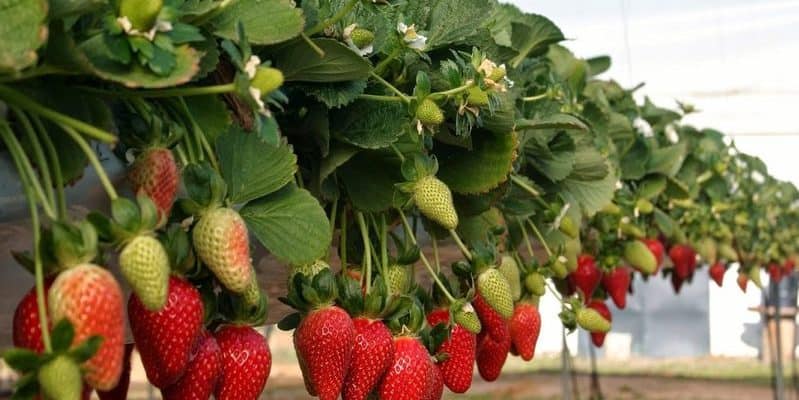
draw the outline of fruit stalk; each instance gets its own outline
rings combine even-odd
[[[450,303],[454,303],[456,300],[442,283],[424,254],[424,252],[420,250],[419,254],[422,261],[428,272],[434,280],[436,284],[448,300]],[[397,210],[401,218],[401,220],[406,231],[406,232],[414,245],[417,245],[417,241],[408,223],[403,211],[398,208]]]
[[[41,205],[42,209],[49,218],[55,220],[56,216],[52,204],[49,203],[41,184],[36,177],[34,170],[21,145],[11,130],[8,124],[4,122],[0,125],[0,131],[6,144],[6,146],[13,159],[15,165],[19,173],[24,186],[29,186],[25,189],[32,189],[33,201],[38,198]]]
[[[365,272],[364,276],[365,280],[365,289],[366,293],[369,293],[371,288],[371,276],[372,278],[371,269],[371,245],[368,232],[362,212],[356,212],[356,218],[358,222],[361,233],[362,239],[363,239],[364,251],[363,261],[365,262]]]
[[[349,0],[338,12],[329,18],[323,21],[321,21],[311,28],[303,33],[307,36],[311,36],[319,33],[323,31],[328,27],[336,23],[349,14],[353,9],[359,0]]]
[[[543,247],[548,256],[551,258],[553,254],[546,241],[540,231],[537,227],[532,221],[528,219],[527,221],[530,226],[535,234],[537,238]]]
[[[41,137],[41,140],[47,153],[48,158],[54,185],[55,183],[55,196],[54,200],[56,204],[58,216],[62,219],[66,217],[67,213],[63,177],[59,160],[53,143],[44,126],[39,117],[35,115],[30,115],[36,129]]]
[[[461,239],[454,229],[450,229],[449,232],[451,236],[456,243],[456,244],[467,259],[471,261],[473,257],[471,253],[462,241]]]
[[[116,200],[118,197],[117,193],[95,153],[90,147],[87,141],[77,132],[72,127],[65,125],[59,125],[75,142],[81,149],[95,170],[101,183],[110,199],[112,201]]]

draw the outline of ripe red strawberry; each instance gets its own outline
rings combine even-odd
[[[255,279],[249,250],[249,241],[247,228],[243,219],[235,210],[222,207],[209,211],[201,217],[193,231],[193,243],[196,251],[203,263],[207,265],[224,286],[235,293],[244,293],[250,286],[251,281]]]
[[[312,311],[304,317],[294,332],[294,346],[303,371],[303,376],[307,387],[312,395],[318,395],[321,400],[335,400],[340,396],[345,379],[351,363],[353,347],[355,342],[355,335],[354,324],[346,312],[337,306],[330,306]]]
[[[687,245],[679,244],[674,244],[669,250],[669,255],[674,265],[674,272],[681,281],[683,281],[692,275],[696,266],[696,254],[693,248]]]
[[[382,400],[400,400],[423,399],[427,393],[427,386],[431,363],[429,354],[422,344],[417,338],[406,336],[394,337],[394,356],[392,363],[378,388],[378,397]]]
[[[123,364],[123,369],[117,384],[113,389],[106,391],[98,390],[97,393],[100,400],[126,400],[128,397],[128,391],[130,382],[131,364],[131,358],[132,352],[135,347],[133,343],[125,344],[125,350]]]
[[[768,271],[770,278],[771,281],[778,284],[782,279],[783,278],[782,269],[779,264],[775,263],[770,263],[768,266]]]
[[[582,293],[583,298],[587,300],[590,299],[602,278],[602,271],[598,269],[593,256],[587,254],[583,254],[579,256],[577,261],[578,265],[576,270],[569,275],[569,280],[572,281],[578,291]]]
[[[710,276],[716,283],[721,288],[723,283],[723,278],[726,271],[724,264],[718,261],[710,267],[708,271]]]
[[[447,358],[436,365],[440,370],[444,384],[455,393],[464,393],[471,387],[476,351],[476,335],[468,331],[456,322],[452,327],[450,337],[442,343],[436,351],[439,354],[446,354]],[[449,309],[441,308],[432,311],[427,316],[428,323],[432,326],[449,323],[450,318]]]
[[[521,302],[516,305],[513,316],[509,322],[509,332],[512,342],[512,346],[515,351],[523,360],[528,361],[532,360],[534,356],[536,344],[540,333],[541,325],[541,317],[538,308],[533,304],[525,302]]]
[[[391,331],[380,321],[363,317],[353,319],[355,337],[350,366],[344,383],[342,396],[344,400],[365,400],[375,387],[392,363],[394,346]]]
[[[499,376],[507,358],[512,342],[509,332],[506,327],[505,334],[496,341],[492,336],[484,331],[479,334],[477,340],[476,362],[480,376],[485,380],[489,382],[496,380]]]
[[[507,321],[503,318],[486,302],[482,296],[478,293],[473,300],[472,304],[479,318],[482,328],[481,333],[486,332],[496,340],[501,340],[507,333]]]
[[[271,353],[266,338],[251,327],[247,326],[226,326],[217,331],[215,336],[221,351],[221,376],[214,392],[216,400],[257,400],[265,387],[271,369],[272,361]]]
[[[609,309],[606,304],[602,301],[597,299],[592,299],[586,306],[596,311],[609,322],[612,322],[612,317]],[[597,347],[601,347],[603,346],[606,334],[605,332],[592,332],[590,333],[593,344]]]
[[[786,259],[782,266],[782,275],[784,276],[788,276],[792,274],[794,272],[795,268],[795,263],[793,259],[789,258],[787,259]]]
[[[177,193],[179,182],[179,171],[171,150],[164,148],[152,148],[139,155],[131,167],[128,176],[133,190],[136,194],[143,192],[151,198],[159,214],[159,222],[164,223],[168,217]]]
[[[430,359],[428,367],[428,378],[426,388],[426,392],[423,400],[438,400],[442,399],[444,386],[442,372],[439,367],[439,364],[435,364]]]
[[[623,267],[618,267],[609,273],[605,273],[602,279],[602,284],[616,306],[620,309],[624,309],[626,306],[626,298],[631,279],[629,268],[621,266]]]
[[[665,250],[662,242],[656,238],[646,238],[641,240],[649,249],[656,258],[657,265],[655,271],[651,273],[656,274],[663,262]]]
[[[190,359],[194,345],[201,331],[204,311],[201,297],[197,289],[184,279],[172,276],[169,281],[169,288],[166,304],[161,311],[155,312],[149,311],[142,303],[135,294],[131,295],[128,305],[128,312],[132,333],[139,351],[148,380],[155,386],[162,389],[174,383],[184,374]]]
[[[63,319],[67,319],[72,323],[75,333],[73,343],[81,343],[93,336],[98,335],[103,337],[103,341],[95,355],[83,364],[85,381],[94,388],[107,391],[116,385],[121,373],[124,355],[124,309],[122,292],[117,282],[109,271],[92,264],[80,264],[59,274],[50,288],[48,294],[49,312],[54,324]]]
[[[748,276],[744,273],[740,272],[737,278],[737,283],[742,292],[746,293],[747,288],[749,279],[748,280]]]
[[[36,289],[34,285],[22,298],[16,308],[13,319],[13,338],[12,338],[14,346],[33,350],[37,353],[43,352],[44,348],[41,331],[36,294]],[[52,283],[53,279],[48,279],[44,281],[45,301],[47,300],[47,293]],[[47,322],[52,326],[52,320]]]
[[[675,294],[679,294],[684,281],[684,279],[680,278],[676,273],[672,273],[671,276],[671,283]]]
[[[215,338],[205,330],[201,335],[195,351],[183,376],[175,383],[162,390],[162,396],[164,400],[208,400],[213,393],[221,374],[221,351]]]

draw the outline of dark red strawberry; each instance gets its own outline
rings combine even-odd
[[[303,371],[306,386],[311,394],[318,395],[321,400],[335,400],[340,396],[346,375],[350,366],[355,338],[354,325],[348,314],[340,308],[335,306],[329,306],[320,309],[314,310],[304,317],[294,332],[294,346]]]
[[[130,297],[128,312],[132,333],[149,381],[155,386],[162,389],[176,382],[184,373],[189,362],[194,345],[201,332],[204,311],[201,297],[197,289],[184,279],[172,276],[169,281],[169,289],[166,306],[159,312],[148,311],[135,294]]]
[[[778,284],[782,279],[783,277],[782,271],[783,273],[783,271],[779,264],[775,263],[770,263],[768,266],[768,271],[770,278],[771,281]]]
[[[541,317],[538,309],[534,304],[525,302],[516,303],[514,314],[509,323],[509,332],[514,350],[523,360],[528,361],[532,360],[534,356],[536,344],[540,333],[541,325]]]
[[[444,384],[455,393],[464,393],[471,387],[476,351],[476,335],[468,331],[458,324],[454,324],[451,330],[450,337],[441,344],[437,350],[437,354],[446,354],[446,359],[438,363],[437,367],[441,373]],[[427,321],[432,327],[442,323],[447,324],[450,320],[449,309],[441,308],[433,311],[427,315]]]
[[[200,337],[196,348],[184,374],[177,382],[161,391],[164,400],[206,400],[210,398],[221,374],[221,351],[215,338],[205,330]]]
[[[679,277],[676,273],[672,273],[670,278],[673,289],[675,293],[675,294],[679,294],[684,281],[683,279]]]
[[[480,320],[482,327],[482,332],[486,332],[496,340],[501,340],[507,333],[507,321],[500,316],[483,298],[478,292],[473,301],[472,304]]]
[[[426,387],[426,392],[423,400],[440,400],[443,395],[444,384],[443,379],[442,372],[439,367],[439,364],[436,364],[430,361],[428,367],[429,370],[428,375],[428,379]]]
[[[394,342],[390,331],[381,321],[362,317],[353,319],[355,337],[350,367],[345,380],[342,396],[344,400],[365,400],[379,382],[393,361]]]
[[[612,316],[609,309],[606,304],[602,301],[597,299],[592,299],[587,305],[587,307],[595,310],[596,311],[609,322],[612,322]],[[602,347],[605,339],[606,333],[602,332],[591,332],[590,335],[591,335],[592,343],[597,347]]]
[[[628,267],[618,267],[609,273],[605,273],[602,279],[602,284],[616,306],[620,309],[624,309],[626,306],[626,298],[631,280],[631,275]]]
[[[689,278],[694,272],[696,265],[696,254],[693,248],[687,245],[681,244],[674,244],[669,250],[669,255],[674,265],[674,269],[673,274],[676,274],[680,281],[683,281]]]
[[[266,338],[250,326],[237,326],[231,325],[222,327],[214,334],[221,353],[221,373],[214,394],[216,400],[257,400],[263,391],[271,370],[272,358]]]
[[[428,352],[417,338],[408,336],[394,337],[394,356],[392,363],[380,384],[378,388],[378,398],[382,400],[400,400],[423,399],[427,393],[431,362]]]
[[[13,317],[12,330],[12,338],[14,346],[29,349],[41,354],[44,349],[41,332],[35,286],[25,294],[18,304]],[[45,282],[45,309],[47,309],[47,293],[54,279],[47,279]],[[48,320],[51,326],[53,322]]]
[[[656,238],[646,238],[640,240],[646,245],[656,258],[657,264],[655,271],[651,273],[656,274],[663,263],[665,250],[663,245],[661,241]]]
[[[716,283],[721,288],[723,283],[723,278],[726,271],[724,264],[719,261],[710,267],[708,271],[710,276]]]
[[[507,358],[512,342],[509,332],[506,327],[505,334],[496,340],[490,335],[483,331],[478,335],[477,342],[476,362],[480,376],[486,381],[491,382],[498,378]]]
[[[571,280],[577,289],[582,295],[585,300],[590,299],[602,278],[602,271],[597,266],[593,256],[587,254],[583,254],[579,256],[577,261],[578,265],[576,270],[569,275],[569,280]]]
[[[131,358],[132,352],[135,347],[133,343],[127,343],[125,346],[125,350],[123,362],[123,369],[116,387],[109,391],[96,390],[100,400],[126,400],[128,397],[128,391],[130,382],[131,366]]]

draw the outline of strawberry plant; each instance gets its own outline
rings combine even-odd
[[[127,386],[123,287],[131,289],[127,316],[149,380],[167,397],[256,399],[268,383],[272,352],[255,327],[280,319],[280,328],[294,330],[294,345],[309,394],[325,399],[440,398],[444,386],[458,393],[469,391],[474,365],[486,381],[498,379],[509,354],[532,361],[542,321],[537,300],[548,292],[563,304],[559,316],[565,328],[587,330],[598,347],[613,324],[607,298],[623,309],[634,276],[669,278],[677,292],[704,268],[720,286],[728,264],[739,263],[738,286],[760,286],[763,271],[775,281],[794,270],[799,216],[797,188],[770,176],[762,160],[742,153],[719,132],[682,123],[693,107],[664,108],[601,76],[611,65],[607,57],[579,59],[560,43],[567,37],[551,20],[493,0],[389,1],[346,0],[120,1],[8,0],[0,12],[0,130],[3,154],[17,173],[33,229],[31,247],[14,251],[15,260],[34,275],[35,286],[20,301],[13,318],[14,348],[1,354],[21,375],[14,398],[78,398],[91,390],[123,396]],[[297,312],[267,318],[267,298],[260,285],[276,277],[253,257],[265,252],[287,268],[283,301]],[[104,199],[86,214],[67,210],[86,209],[75,185]],[[457,260],[441,260],[440,246],[458,248]]]

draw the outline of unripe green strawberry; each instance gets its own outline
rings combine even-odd
[[[545,282],[544,278],[539,272],[534,272],[526,276],[525,281],[525,286],[529,292],[536,296],[543,296],[545,293]]]
[[[654,254],[650,250],[645,243],[639,240],[632,240],[627,243],[624,248],[624,259],[632,266],[645,274],[650,274],[654,272],[658,265]]]
[[[718,248],[715,240],[711,238],[707,237],[702,239],[698,242],[696,247],[697,251],[704,261],[711,265],[717,261],[718,257]]]
[[[574,220],[567,215],[565,215],[561,220],[558,229],[563,233],[573,239],[577,238],[579,234],[579,227],[575,224]]]
[[[161,243],[153,237],[148,235],[138,235],[125,246],[119,256],[119,266],[123,275],[147,309],[157,311],[163,307],[166,301],[170,269],[168,256]]]
[[[472,106],[483,107],[489,105],[489,98],[487,93],[479,87],[475,86],[469,89],[467,93],[467,103]]]
[[[309,278],[313,278],[317,274],[322,271],[330,268],[329,264],[325,261],[321,259],[318,259],[308,264],[293,266],[288,279],[290,285],[296,274],[300,273],[304,275]]]
[[[257,279],[253,279],[250,285],[246,291],[242,295],[244,302],[249,306],[256,306],[260,304],[262,294],[258,283]]]
[[[479,275],[477,281],[477,287],[480,294],[491,307],[504,319],[509,319],[513,314],[513,300],[509,283],[499,270],[490,267]]]
[[[416,117],[423,125],[432,126],[436,126],[442,124],[444,121],[444,114],[438,105],[432,99],[424,99],[418,106],[416,112]]]
[[[409,290],[411,283],[411,270],[410,266],[402,265],[390,265],[386,270],[386,276],[388,283],[388,294],[401,294],[405,293]]]
[[[59,355],[40,368],[38,372],[38,379],[41,389],[43,395],[46,400],[81,400],[83,385],[80,369],[76,362],[71,358],[65,355]]]
[[[119,15],[123,17],[127,17],[131,23],[132,27],[139,31],[149,31],[155,23],[156,19],[162,8],[163,4],[163,0],[121,0],[119,4]]]
[[[559,259],[555,259],[550,265],[554,277],[560,279],[564,279],[569,273],[569,271],[565,263],[564,263]]]
[[[373,43],[375,37],[374,33],[367,29],[361,28],[356,28],[351,31],[350,38],[353,44],[360,49],[364,49]]]
[[[206,264],[224,286],[235,293],[244,293],[249,287],[254,278],[250,255],[247,227],[239,214],[230,208],[216,208],[201,217],[193,231],[193,240],[194,246],[202,262]]]
[[[420,211],[427,217],[440,225],[447,230],[451,230],[456,228],[458,224],[458,216],[454,206],[452,195],[450,190],[445,183],[433,176],[426,176],[417,181],[414,188],[413,198]]]
[[[645,199],[641,198],[643,199],[638,199],[636,202],[636,207],[640,213],[645,214],[649,214],[653,212],[654,210],[654,206],[649,200]]]
[[[455,310],[453,314],[453,320],[469,332],[476,334],[480,332],[482,328],[480,320],[473,307],[470,303],[465,303],[459,310]]]
[[[498,269],[506,279],[510,286],[513,301],[517,301],[521,296],[521,281],[519,269],[517,264],[513,257],[507,255],[502,257],[500,264]]]
[[[252,87],[257,88],[260,92],[261,96],[265,96],[279,88],[284,83],[284,75],[280,70],[270,67],[258,67],[255,74],[250,83]]]
[[[723,242],[718,244],[718,255],[722,258],[729,262],[733,262],[738,261],[738,256],[736,250],[728,243]]]
[[[609,331],[611,327],[611,323],[595,310],[590,308],[580,308],[576,313],[576,321],[579,326],[589,332],[595,332],[604,333]]]
[[[494,67],[488,77],[490,79],[496,82],[498,82],[503,79],[506,75],[507,71],[504,65],[499,65],[501,66]]]

